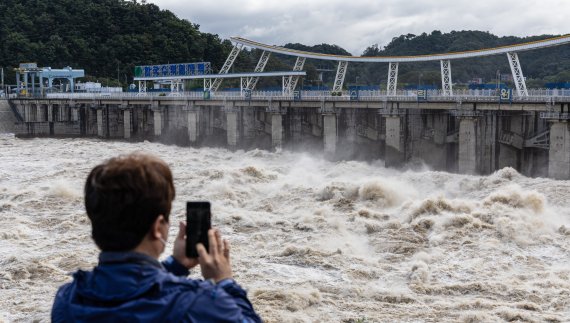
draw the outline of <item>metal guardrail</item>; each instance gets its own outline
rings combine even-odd
[[[103,99],[138,100],[158,99],[163,100],[176,100],[185,99],[198,100],[202,99],[209,100],[221,100],[225,99],[236,100],[271,100],[319,101],[386,101],[421,102],[460,102],[464,101],[475,102],[499,102],[499,90],[455,90],[453,96],[445,96],[441,90],[427,90],[427,98],[418,100],[417,90],[398,90],[395,95],[388,96],[385,90],[372,91],[368,90],[358,91],[358,96],[356,100],[351,95],[350,91],[343,91],[340,96],[332,95],[332,91],[297,91],[291,94],[285,94],[280,91],[254,91],[247,95],[243,92],[237,91],[224,91],[212,92],[206,99],[203,92],[190,91],[186,92],[148,92],[144,93],[134,92],[81,93],[49,93],[44,96],[26,97],[38,99],[44,98],[51,99],[86,99],[99,100]],[[570,101],[570,90],[546,89],[528,89],[529,96],[513,96],[512,102],[520,102],[553,103],[557,101]],[[502,101],[505,105],[510,103]]]

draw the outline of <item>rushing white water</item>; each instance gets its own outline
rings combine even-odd
[[[170,164],[174,174],[177,193],[171,220],[176,223],[184,218],[186,200],[209,200],[213,202],[214,222],[232,243],[232,257],[236,279],[247,289],[256,309],[267,322],[482,322],[513,321],[536,322],[570,322],[570,181],[526,178],[509,167],[485,178],[421,170],[403,172],[384,168],[381,163],[331,162],[305,154],[287,152],[273,153],[263,151],[231,152],[221,149],[194,149],[150,143],[130,143],[80,139],[38,139],[22,140],[5,134],[0,139],[0,321],[48,321],[51,304],[57,287],[70,279],[68,274],[79,268],[89,269],[96,263],[98,251],[90,239],[90,225],[83,208],[82,183],[92,167],[111,156],[142,150],[157,155]],[[177,226],[172,225],[171,240]],[[199,269],[192,276],[199,277]]]

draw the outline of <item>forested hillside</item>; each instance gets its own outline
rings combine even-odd
[[[121,80],[125,74],[131,79],[135,65],[180,62],[211,61],[216,67],[222,65],[231,46],[229,42],[222,42],[217,35],[199,32],[198,25],[178,18],[170,11],[162,10],[154,4],[142,4],[131,1],[113,0],[1,0],[0,5],[0,66],[15,67],[21,62],[36,62],[41,66],[49,66],[60,68],[68,65],[85,69],[87,74],[92,76],[116,78],[118,69]]]
[[[12,68],[23,62],[36,62],[41,66],[84,68],[90,78],[106,79],[114,81],[119,78],[123,86],[132,82],[134,65],[210,61],[215,72],[221,67],[231,48],[229,40],[221,40],[218,35],[200,32],[198,23],[180,19],[170,11],[162,10],[155,5],[122,0],[1,0],[0,5],[0,66],[7,68],[7,82],[14,82]],[[530,41],[550,37],[546,35],[526,38],[510,37],[498,37],[487,32],[473,31],[454,31],[447,33],[434,31],[429,34],[414,35],[410,34],[395,37],[390,43],[373,45],[360,54],[367,56],[410,55],[450,52],[485,48]],[[545,82],[557,82],[570,81],[570,46],[565,46],[520,53],[521,64],[530,86],[540,87]],[[453,82],[466,82],[475,77],[480,77],[487,81],[495,79],[498,72],[504,74],[511,73],[505,55],[491,57],[452,61]],[[344,85],[372,85],[385,84],[387,75],[387,64],[350,64]],[[399,82],[440,85],[439,62],[416,64],[400,64]],[[308,75],[303,81],[303,85],[324,85],[318,79],[317,69],[333,71],[324,72],[324,84],[332,83],[336,69],[336,62],[308,60],[305,65]],[[285,44],[287,48],[333,54],[351,55],[347,51],[336,45],[324,44],[312,46],[300,44]],[[260,54],[257,50],[243,50],[233,68],[234,71],[252,71]],[[290,70],[295,58],[274,54],[265,70]],[[279,86],[281,81],[263,79],[258,86]],[[231,82],[224,82],[228,86],[236,85]]]
[[[388,44],[382,48],[378,45],[374,45],[367,48],[362,55],[367,56],[387,56],[410,55],[455,52],[495,47],[533,41],[558,36],[556,35],[545,35],[521,38],[517,37],[499,37],[487,32],[475,31],[453,31],[449,33],[442,33],[434,30],[431,34],[424,33],[420,35],[407,34],[395,38]],[[530,87],[540,87],[546,82],[565,82],[570,81],[570,45],[561,46],[518,53],[524,75]],[[474,78],[482,78],[487,82],[496,79],[498,74],[511,74],[506,54],[493,56],[452,61],[452,73],[454,82],[464,83]],[[426,63],[410,64],[400,64],[399,73],[401,82],[431,84],[439,85],[441,81],[439,61]],[[387,74],[387,64],[380,64],[369,67],[358,66],[357,70],[367,82],[373,81],[376,75],[380,75],[382,83]]]

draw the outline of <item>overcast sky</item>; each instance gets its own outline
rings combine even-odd
[[[373,44],[384,46],[394,37],[407,33],[418,34],[435,30],[446,32],[453,30],[478,30],[487,31],[500,36],[510,35],[521,36],[548,34],[570,34],[570,0],[371,0],[146,0],[171,11],[179,17],[200,25],[200,31],[218,34],[223,38],[238,36],[265,43],[276,45],[294,42],[310,45],[326,43],[339,45],[354,55],[361,55],[365,48]]]

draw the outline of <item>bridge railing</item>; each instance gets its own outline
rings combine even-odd
[[[220,91],[211,93],[207,96],[202,92],[191,91],[185,92],[149,92],[145,93],[131,92],[89,93],[49,93],[44,97],[52,99],[86,99],[99,100],[103,99],[132,100],[146,100],[150,99],[171,100],[189,99],[194,100],[207,99],[218,100],[222,99],[239,100],[291,100],[320,101],[324,100],[347,101],[355,100],[362,101],[384,101],[388,100],[409,101],[457,102],[463,100],[489,102],[497,101],[500,95],[500,89],[456,89],[453,96],[444,96],[442,90],[427,90],[424,96],[418,97],[418,90],[399,90],[393,95],[388,96],[387,90],[361,90],[356,93],[347,91],[334,94],[330,91],[299,91],[295,93],[285,94],[280,91],[252,91],[251,95],[236,91]],[[517,101],[540,102],[553,102],[562,97],[566,101],[570,100],[570,89],[528,89],[528,96],[519,96],[513,93],[510,100]]]

